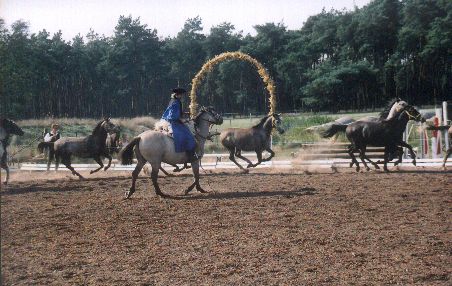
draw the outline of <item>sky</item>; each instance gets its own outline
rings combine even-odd
[[[270,22],[277,23],[283,23],[290,30],[300,29],[309,16],[320,13],[324,7],[327,11],[332,8],[339,10],[345,9],[353,10],[355,5],[359,8],[369,3],[369,0],[237,0],[134,0],[0,0],[0,18],[4,19],[8,28],[14,22],[21,19],[29,23],[31,33],[36,33],[44,29],[52,34],[61,30],[64,39],[70,40],[79,33],[83,36],[89,32],[90,28],[100,35],[110,36],[114,34],[114,30],[120,15],[127,16],[131,15],[134,19],[140,17],[141,24],[147,24],[148,28],[155,29],[160,37],[175,36],[181,31],[186,20],[197,16],[201,17],[204,29],[203,33],[208,34],[210,28],[224,22],[229,22],[234,25],[237,31],[243,31],[244,35],[248,34],[255,35],[254,26]]]

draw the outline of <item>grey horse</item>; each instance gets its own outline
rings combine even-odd
[[[152,168],[151,177],[156,194],[162,197],[175,198],[162,192],[157,181],[162,162],[173,165],[186,163],[188,159],[185,152],[175,152],[175,148],[173,138],[164,133],[153,130],[149,130],[142,133],[136,137],[119,152],[118,157],[123,165],[128,165],[132,164],[133,158],[133,153],[135,153],[138,162],[132,174],[132,185],[125,195],[129,199],[135,191],[136,180],[144,165],[149,162]],[[213,108],[202,108],[194,120],[195,132],[195,138],[197,142],[197,153],[200,159],[203,155],[205,142],[209,137],[209,130],[211,125],[215,124],[219,125],[223,123],[222,116],[216,112]],[[186,189],[185,194],[188,194],[194,187],[201,192],[205,192],[200,185],[199,180],[199,169],[200,165],[198,161],[191,162],[194,178],[194,182]]]

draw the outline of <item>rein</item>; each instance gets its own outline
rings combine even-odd
[[[416,120],[421,117],[421,116],[420,112],[417,116],[415,116],[411,114],[406,110],[403,111],[408,115],[410,119],[412,119]]]

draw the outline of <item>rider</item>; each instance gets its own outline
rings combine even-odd
[[[44,141],[47,142],[54,142],[60,139],[59,125],[57,124],[52,124],[51,127],[51,131],[47,132],[44,137]]]
[[[182,88],[176,88],[172,90],[171,99],[169,104],[162,116],[162,120],[163,119],[170,122],[173,134],[175,145],[175,152],[186,152],[188,160],[188,162],[192,162],[198,160],[198,156],[195,152],[196,147],[196,143],[195,139],[193,135],[189,129],[182,120],[184,115],[181,101],[181,97],[186,94],[186,90]]]

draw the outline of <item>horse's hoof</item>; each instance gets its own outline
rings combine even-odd
[[[356,167],[356,172],[359,172],[360,170],[360,168],[358,167]]]
[[[389,169],[385,168],[384,169],[385,172],[390,172]]]
[[[366,171],[370,171],[370,168],[368,167],[366,167]]]
[[[244,170],[243,168],[242,173],[247,174],[249,173],[249,170],[245,169]]]
[[[198,187],[197,190],[201,193],[207,193],[209,192],[200,187]]]
[[[126,191],[125,194],[125,199],[129,199],[132,195],[134,192],[130,191]]]
[[[375,165],[375,169],[378,170],[381,168],[377,165]]]
[[[413,160],[412,163],[415,167],[416,165],[416,160]]]
[[[352,168],[354,164],[352,163],[350,163],[349,166],[349,168]]]
[[[104,171],[106,171],[110,168],[108,167],[106,167],[105,166]]]

